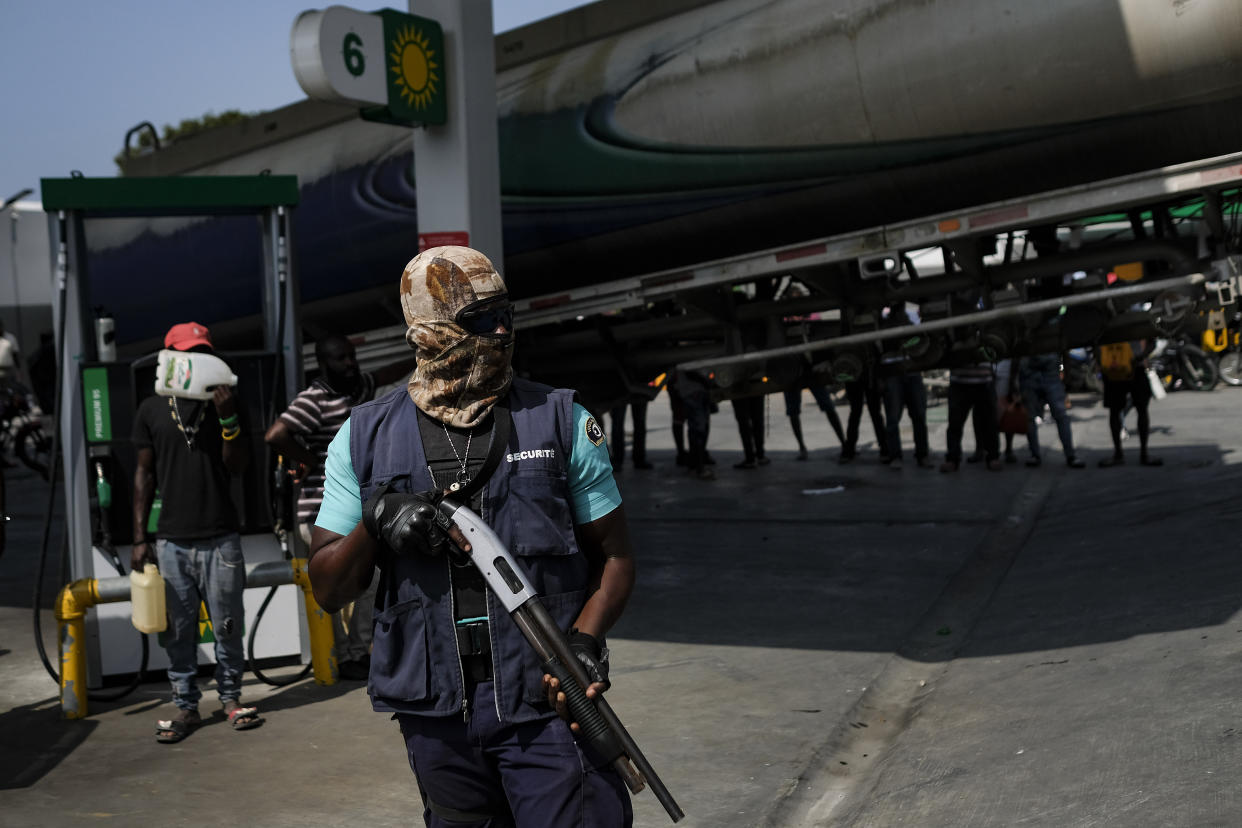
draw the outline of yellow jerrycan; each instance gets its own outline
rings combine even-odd
[[[156,633],[164,631],[167,625],[164,581],[157,568],[153,563],[146,563],[141,573],[134,571],[130,572],[132,616],[133,626],[143,633]]]

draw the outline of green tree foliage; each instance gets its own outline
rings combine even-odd
[[[160,139],[161,146],[166,146],[192,137],[202,132],[221,126],[243,122],[253,117],[255,113],[245,113],[239,110],[228,110],[218,114],[209,112],[199,118],[184,119],[177,125],[165,124]],[[137,133],[137,154],[154,149],[154,141],[150,129]],[[123,170],[127,151],[123,149],[114,159],[118,166]]]

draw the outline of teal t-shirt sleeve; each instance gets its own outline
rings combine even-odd
[[[574,403],[574,439],[571,448],[568,471],[571,507],[575,524],[591,522],[615,510],[622,502],[613,474],[607,444],[604,440],[597,446],[588,435],[588,423],[592,418],[585,408]],[[353,469],[349,446],[351,421],[347,420],[329,444],[325,465],[325,479],[323,499],[315,525],[340,535],[347,535],[362,519],[362,506],[357,479]]]
[[[577,403],[573,403],[574,435],[568,467],[570,497],[574,523],[581,524],[596,520],[615,510],[621,503],[621,497],[613,475],[607,442],[603,439],[597,445],[590,437],[591,432],[603,436],[602,428],[597,424],[590,428],[593,418],[585,408]]]
[[[347,419],[329,445],[325,463],[325,479],[322,503],[315,525],[340,535],[348,535],[362,519],[362,506],[358,482],[352,464],[350,449],[350,420]]]

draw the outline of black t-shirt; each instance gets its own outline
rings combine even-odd
[[[444,492],[460,475],[462,463],[466,466],[465,475],[472,478],[480,472],[485,463],[491,439],[493,419],[490,415],[475,429],[465,429],[445,425],[433,419],[420,409],[418,413],[420,433],[431,476],[437,488]],[[481,573],[470,563],[455,563],[452,573],[455,616],[460,619],[486,616],[486,583]],[[472,495],[467,506],[477,513],[481,513],[482,493],[481,489]]]
[[[152,448],[154,452],[156,485],[162,502],[156,534],[159,539],[200,539],[239,531],[238,515],[230,494],[230,475],[223,463],[221,429],[213,402],[151,396],[141,403],[136,414],[131,438],[136,449]]]

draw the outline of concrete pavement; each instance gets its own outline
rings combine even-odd
[[[1238,545],[1231,507],[1242,480],[1235,424],[1242,393],[1227,388],[1209,394],[1175,394],[1153,406],[1153,450],[1166,460],[1164,468],[1094,468],[1109,449],[1105,413],[1085,397],[1074,407],[1075,435],[1091,468],[1065,470],[1052,425],[1044,428],[1045,467],[1010,466],[996,474],[967,464],[954,476],[916,468],[910,459],[900,471],[877,465],[873,447],[848,467],[835,464],[835,440],[807,394],[802,415],[812,459],[798,463],[779,397],[769,398],[769,466],[735,471],[738,441],[727,403],[712,421],[718,480],[692,481],[674,467],[664,398],[649,409],[653,471],[625,469],[619,476],[639,558],[639,589],[612,638],[615,668],[610,700],[679,801],[691,826],[910,825],[1242,825],[1242,805],[1229,784],[1240,768],[1231,699],[1242,673]],[[262,729],[234,733],[217,718],[176,746],[155,744],[152,723],[169,709],[163,682],[149,683],[118,703],[93,702],[87,721],[60,721],[54,685],[39,664],[30,631],[30,591],[45,488],[23,469],[7,472],[14,519],[0,570],[0,825],[174,825],[419,825],[416,791],[393,723],[371,712],[361,685],[269,687],[251,680],[244,693],[268,718]],[[669,824],[654,797],[635,797],[636,825]],[[933,450],[943,450],[943,405],[931,408]],[[45,613],[45,637],[53,654],[53,620]],[[203,713],[214,711],[214,693],[208,687]]]

